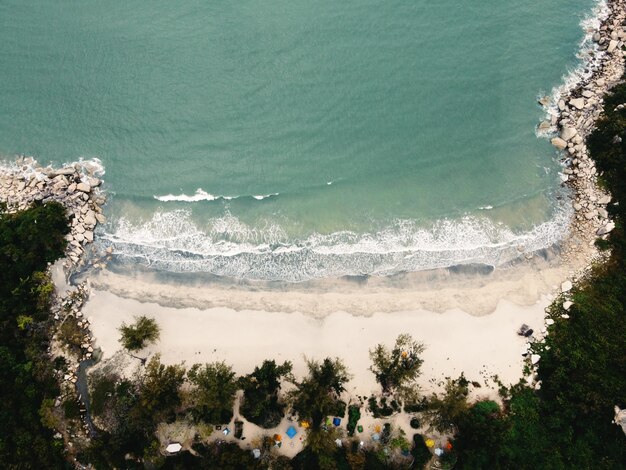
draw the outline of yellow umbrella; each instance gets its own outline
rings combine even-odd
[[[425,442],[426,446],[430,448],[434,447],[435,443],[433,439],[427,439]]]

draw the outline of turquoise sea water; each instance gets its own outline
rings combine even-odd
[[[593,0],[556,0],[504,2],[497,0],[331,1],[307,2],[302,0],[153,2],[80,0],[55,2],[1,0],[0,5],[0,151],[5,156],[21,153],[57,163],[98,156],[106,168],[105,181],[111,196],[100,243],[112,244],[120,259],[173,271],[201,271],[234,277],[293,280],[350,274],[384,274],[473,262],[500,265],[521,253],[549,246],[563,235],[568,212],[557,202],[559,166],[549,142],[535,136],[535,126],[544,116],[536,97],[549,93],[578,62],[576,55],[583,37],[580,21],[592,12]]]

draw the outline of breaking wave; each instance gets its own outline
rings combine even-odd
[[[161,196],[153,195],[154,199],[163,202],[171,202],[175,201],[180,202],[197,202],[202,201],[231,200],[248,197],[258,200],[261,200],[280,195],[278,193],[274,193],[263,195],[235,196],[228,196],[220,195],[216,196],[208,193],[199,187],[193,195],[188,195],[184,194],[176,195],[170,194]]]
[[[100,239],[103,245],[112,247],[118,261],[137,263],[159,270],[174,272],[204,272],[222,276],[246,279],[298,282],[313,279],[351,275],[386,275],[466,264],[480,264],[499,266],[525,254],[552,246],[565,238],[573,210],[566,204],[561,204],[554,217],[524,233],[515,233],[509,228],[483,217],[468,216],[458,220],[440,220],[427,227],[421,227],[409,220],[399,220],[380,232],[360,234],[348,230],[327,234],[314,233],[303,239],[292,240],[281,226],[269,222],[262,228],[251,227],[230,214],[209,220],[204,230],[192,218],[190,211],[182,210],[156,212],[149,221],[137,224],[121,217]]]

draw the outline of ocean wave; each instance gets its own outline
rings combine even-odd
[[[201,229],[187,210],[156,212],[148,222],[136,223],[122,217],[99,238],[103,248],[110,246],[119,261],[145,265],[154,269],[173,272],[204,272],[226,277],[297,282],[314,279],[350,275],[386,275],[466,264],[480,264],[500,266],[528,253],[552,246],[566,237],[572,213],[570,205],[562,203],[551,220],[537,225],[524,233],[516,233],[504,225],[495,223],[485,217],[468,216],[458,220],[440,220],[427,227],[421,227],[411,220],[398,220],[386,229],[373,233],[361,234],[349,231],[341,231],[329,234],[314,233],[304,239],[291,239],[282,227],[270,222],[261,227],[251,227],[230,214],[209,220],[205,229]]]
[[[197,202],[202,201],[231,200],[248,197],[258,200],[261,200],[280,195],[277,193],[273,193],[262,195],[231,196],[220,195],[216,196],[209,193],[200,188],[199,187],[193,195],[182,194],[178,195],[169,194],[160,196],[154,195],[154,199],[163,202]]]

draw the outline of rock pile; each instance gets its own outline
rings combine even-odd
[[[87,245],[94,241],[94,231],[97,225],[106,221],[101,209],[106,199],[101,187],[101,180],[96,177],[97,168],[89,162],[80,162],[58,169],[40,167],[35,160],[29,157],[20,157],[14,166],[1,169],[0,174],[0,202],[5,202],[10,210],[23,210],[38,201],[43,202],[56,201],[66,206],[71,222],[71,232],[67,235],[68,245],[66,255],[71,268],[83,263],[83,254]]]
[[[610,12],[599,28],[593,35],[593,41],[597,44],[596,56],[600,59],[590,79],[572,90],[569,96],[563,96],[557,103],[558,115],[552,117],[552,124],[556,125],[560,133],[550,141],[561,152],[565,167],[561,180],[574,191],[573,206],[576,212],[572,230],[577,237],[592,244],[597,236],[605,236],[612,231],[615,226],[609,219],[606,207],[611,201],[610,195],[603,193],[596,183],[597,171],[594,163],[589,156],[585,141],[603,110],[603,95],[622,78],[624,70],[624,61],[626,45],[626,1],[608,1]],[[576,248],[565,246],[565,254]]]

